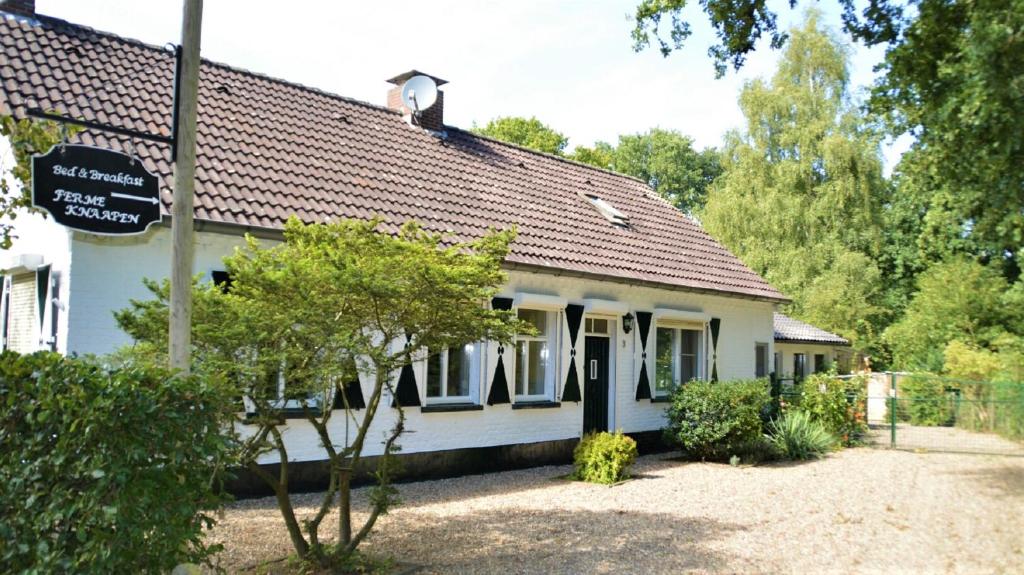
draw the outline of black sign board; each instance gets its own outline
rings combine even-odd
[[[139,234],[161,219],[158,178],[145,169],[140,160],[119,152],[83,145],[57,145],[46,154],[32,158],[32,185],[33,205],[49,212],[58,223],[76,230],[98,234],[117,235]]]

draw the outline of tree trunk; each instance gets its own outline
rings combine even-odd
[[[351,540],[352,529],[351,516],[351,493],[350,489],[352,470],[347,468],[343,468],[339,470],[339,482],[338,486],[339,494],[339,542],[340,546],[347,547]]]

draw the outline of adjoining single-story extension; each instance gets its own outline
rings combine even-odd
[[[774,316],[774,338],[775,346],[773,371],[780,380],[787,381],[799,380],[813,373],[827,371],[834,366],[840,374],[850,372],[853,355],[849,341],[842,337],[780,313],[776,312]]]
[[[672,388],[692,379],[732,379],[768,375],[779,332],[772,313],[786,298],[640,180],[496,141],[444,124],[444,94],[414,122],[400,96],[402,85],[418,71],[392,77],[386,106],[373,105],[204,60],[200,76],[195,211],[195,272],[211,278],[224,270],[221,260],[250,233],[270,243],[280,241],[283,223],[293,214],[308,222],[381,216],[388,232],[410,219],[461,241],[515,225],[519,233],[504,264],[509,280],[491,305],[514,310],[540,332],[509,347],[481,341],[414,364],[396,379],[396,399],[406,405],[408,434],[402,440],[402,454],[418,458],[425,475],[564,459],[583,432],[608,429],[655,434],[664,424],[664,400]],[[67,354],[105,354],[132,342],[116,326],[112,313],[148,296],[142,278],[162,279],[169,274],[172,167],[165,146],[87,128],[71,142],[132,152],[161,182],[163,222],[138,235],[112,237],[74,231],[37,216],[18,218],[20,239],[7,255],[2,303],[3,347],[23,352],[48,349]],[[0,113],[23,119],[30,108],[52,111],[82,119],[166,136],[170,130],[174,56],[166,50],[26,11],[0,14]],[[314,468],[324,458],[316,435],[304,420],[292,419],[286,434],[291,459]],[[381,436],[392,424],[395,410],[384,409],[371,432]],[[334,437],[345,438],[345,418],[333,418]]]

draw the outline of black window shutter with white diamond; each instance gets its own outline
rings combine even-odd
[[[402,367],[393,402],[392,407],[402,406],[405,407],[421,406],[414,370],[411,363]],[[408,345],[410,338],[406,336],[407,341],[406,345]]]
[[[569,329],[570,345],[570,360],[569,369],[565,384],[561,398],[562,401],[568,401],[579,402],[581,399],[580,388],[575,360],[576,350],[576,344],[578,337],[584,311],[583,305],[568,304],[565,313]]]
[[[345,409],[346,400],[348,405],[349,409],[365,409],[365,402],[361,387],[355,362],[351,361],[345,375],[350,379],[341,385],[343,393],[335,393],[333,409]]]
[[[498,349],[498,357],[495,371],[490,388],[487,401],[487,405],[505,404],[510,403],[510,397],[503,356],[505,349],[503,344],[499,344]],[[509,298],[492,298],[492,309],[496,310],[509,311],[512,307],[513,300]]]
[[[636,400],[647,399],[651,399],[651,391],[647,367],[647,344],[651,323],[652,313],[648,312],[636,312],[637,324],[639,332],[641,347],[641,365],[639,379],[636,394]]]

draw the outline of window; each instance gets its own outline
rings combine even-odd
[[[802,353],[794,353],[793,376],[794,380],[797,381],[802,380],[806,373],[806,355]]]
[[[517,337],[516,348],[516,360],[515,391],[517,400],[531,401],[550,400],[553,396],[554,367],[553,362],[553,342],[552,333],[555,322],[554,313],[538,310],[518,309],[518,318],[532,325],[537,331],[536,335],[521,335]]]
[[[455,347],[430,355],[427,359],[426,394],[428,403],[461,402],[465,403],[475,402],[476,380],[475,374],[478,373],[477,350],[477,344],[471,343],[461,347]]]
[[[604,199],[592,194],[586,194],[585,196],[592,204],[609,222],[618,227],[625,228],[630,228],[630,223],[629,216],[621,212]]]
[[[585,318],[585,333],[599,335],[609,335],[609,323],[607,319],[593,318]]]
[[[814,372],[817,373],[825,372],[827,370],[827,366],[824,354],[814,354]]]
[[[764,343],[755,343],[755,377],[766,377],[768,374],[768,344]]]
[[[700,347],[703,336],[703,330],[684,329],[665,327],[658,327],[656,331],[655,350],[655,396],[663,396],[668,394],[679,385],[701,377],[700,363],[701,357]]]

